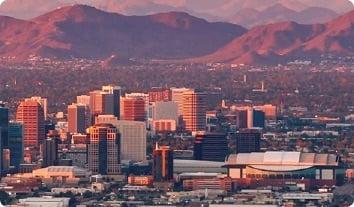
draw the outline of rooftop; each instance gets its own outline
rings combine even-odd
[[[227,158],[226,165],[256,165],[260,166],[261,165],[265,167],[268,165],[294,166],[338,166],[339,159],[337,155],[333,154],[326,154],[308,153],[298,152],[276,151],[269,151],[267,152],[261,152],[243,153],[235,154],[231,155]]]

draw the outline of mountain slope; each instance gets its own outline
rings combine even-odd
[[[227,45],[214,53],[203,57],[193,59],[192,61],[201,62],[218,62],[242,64],[272,64],[287,61],[296,58],[312,58],[314,61],[324,54],[330,54],[340,56],[354,55],[354,10],[325,24],[304,25],[293,22],[287,22],[272,24],[256,27],[250,30],[245,34],[240,37],[235,39]]]
[[[0,49],[0,56],[15,56],[21,58],[25,58],[33,54],[48,57],[70,58],[71,57],[94,58],[103,58],[115,55],[122,57],[147,58],[160,58],[165,59],[174,58],[183,58],[204,55],[214,51],[226,44],[234,38],[247,31],[243,28],[236,25],[225,23],[210,23],[202,19],[196,18],[185,13],[175,12],[163,13],[146,16],[126,16],[113,13],[109,13],[98,10],[92,7],[80,5],[76,5],[61,8],[28,21],[16,20],[12,18],[13,23],[4,27],[0,33],[0,42],[2,42]],[[0,25],[7,23],[0,20]]]
[[[301,24],[305,24],[324,23],[333,19],[339,15],[331,10],[325,8],[315,7],[310,7],[303,10],[299,11],[292,10],[288,8],[281,4],[276,4],[266,9],[261,11],[253,9],[245,9],[241,10],[231,17],[229,18],[229,22],[245,26],[250,28],[255,26],[273,23],[285,21],[293,21]]]
[[[225,20],[239,11],[245,9],[251,8],[260,11],[275,5],[280,4],[294,11],[301,11],[311,7],[317,7],[326,8],[334,11],[339,14],[346,12],[354,8],[353,7],[349,0],[5,0],[3,4],[0,5],[0,15],[5,15],[14,17],[27,19],[32,18],[50,11],[59,7],[75,4],[83,4],[92,6],[106,11],[119,13],[127,15],[146,15],[156,13],[174,11],[180,11],[187,12],[194,15],[197,14],[202,18],[210,20],[213,19],[223,19]]]

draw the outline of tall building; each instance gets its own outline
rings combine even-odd
[[[183,94],[186,92],[193,92],[194,90],[195,89],[185,88],[171,88],[171,100],[176,103],[177,103],[178,107],[178,116],[182,116],[183,112]]]
[[[106,86],[102,86],[102,91],[106,92],[113,95],[113,115],[120,119],[120,103],[121,91],[121,87],[112,85],[108,85]]]
[[[47,98],[43,98],[38,96],[33,96],[35,97],[31,97],[24,100],[27,101],[36,101],[42,106],[44,113],[44,119],[47,120],[48,116],[48,103]]]
[[[94,118],[99,115],[103,115],[112,114],[113,116],[114,110],[114,96],[108,92],[100,91],[101,90],[97,90],[95,91],[91,91],[90,94],[90,112],[92,116],[92,121],[94,121]]]
[[[253,112],[253,127],[262,128],[266,127],[265,126],[265,112],[264,112],[260,110],[254,109]]]
[[[10,151],[10,165],[15,167],[17,170],[23,161],[24,153],[24,133],[23,124],[19,122],[10,122],[9,125],[9,129],[8,133],[9,139],[9,143],[8,147]]]
[[[73,104],[68,106],[68,132],[73,133],[85,133],[86,127],[86,115],[85,117],[86,111],[86,107],[85,105],[77,104]]]
[[[182,114],[185,130],[188,131],[194,132],[199,131],[204,131],[206,126],[206,102],[207,94],[204,92],[197,91],[193,91],[191,92],[187,92],[183,93],[183,114]]]
[[[24,129],[24,146],[27,147],[34,147],[39,148],[40,143],[44,140],[45,136],[44,110],[43,109],[42,105],[37,102],[38,101],[30,100],[25,100],[20,102],[20,104],[17,109],[16,117],[16,121],[21,122],[23,123]]]
[[[125,97],[121,99],[121,118],[122,120],[135,121],[145,121],[146,119],[146,104],[144,99],[140,98],[139,98]]]
[[[226,135],[222,133],[206,133],[202,134],[197,134],[195,138],[194,147],[194,159],[197,160],[218,161],[223,162],[228,154],[228,144]]]
[[[120,135],[120,149],[121,160],[142,161],[146,161],[146,138],[147,134],[146,129],[146,124],[143,122],[131,121],[121,120],[117,120],[114,116],[105,115],[104,116],[100,116],[96,119],[96,123],[101,124],[108,123],[106,124],[111,124],[116,127],[119,131]]]
[[[255,109],[263,111],[265,114],[265,118],[268,119],[276,119],[277,113],[277,107],[273,105],[269,104],[264,104],[266,105],[262,105],[254,106]]]
[[[154,181],[156,182],[160,182],[169,181],[173,180],[173,150],[169,149],[171,148],[167,146],[159,146],[156,142],[156,146],[153,152],[153,173]]]
[[[9,115],[9,109],[5,107],[5,105],[0,103],[0,173],[2,173],[6,166],[5,167],[4,156],[3,150],[7,148],[8,146],[8,133]]]
[[[76,101],[77,104],[80,104],[88,106],[90,105],[90,101],[91,97],[88,95],[79,95],[81,96],[77,96]]]
[[[253,122],[254,115],[253,114],[254,111],[252,107],[248,106],[244,107],[240,107],[236,109],[237,113],[237,124],[238,128],[252,128],[254,127]]]
[[[178,121],[178,104],[172,101],[162,102],[157,101],[159,102],[154,102],[150,103],[148,111],[148,122],[149,128],[153,128],[153,122],[155,122],[161,120],[171,120],[168,122],[172,122],[174,121],[173,125],[177,125]]]
[[[88,156],[88,167],[94,174],[109,175],[115,175],[120,174],[121,170],[120,165],[120,136],[118,132],[117,128],[110,124],[97,124],[89,128],[89,133]]]
[[[153,88],[148,92],[149,98],[149,103],[158,102],[164,102],[171,101],[171,93],[170,89],[166,88],[156,87],[154,88]]]
[[[44,167],[53,166],[57,164],[58,160],[58,139],[54,137],[52,138],[48,138],[43,141],[42,148],[42,156],[43,160],[42,167]]]
[[[243,153],[258,152],[260,151],[260,147],[261,133],[259,130],[253,129],[243,129],[236,133],[236,152],[239,153]]]
[[[6,148],[8,145],[8,134],[9,116],[9,109],[4,105],[0,103],[0,125],[2,137],[1,144],[2,148]]]

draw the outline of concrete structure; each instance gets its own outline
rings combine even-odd
[[[228,174],[231,178],[235,179],[238,184],[242,186],[247,185],[252,186],[271,185],[280,186],[284,185],[288,182],[297,182],[305,184],[307,189],[316,186],[321,186],[325,185],[330,186],[342,183],[344,179],[344,171],[340,165],[339,156],[332,154],[323,154],[294,152],[275,152],[270,151],[266,152],[241,153],[230,155],[224,165],[228,168]]]
[[[183,94],[186,92],[190,92],[194,91],[194,89],[186,88],[171,88],[171,100],[176,103],[177,103],[178,107],[178,116],[182,116],[183,112]]]
[[[46,184],[51,186],[60,185],[58,186],[65,185],[71,185],[76,186],[81,182],[88,182],[91,175],[91,174],[92,173],[85,169],[74,166],[49,166],[49,167],[33,170],[32,175],[35,178],[39,178]]]
[[[105,85],[107,86],[102,86],[102,91],[106,92],[113,95],[113,115],[119,119],[120,119],[120,103],[121,91],[121,87],[113,85]]]
[[[261,133],[259,130],[255,129],[239,129],[241,130],[236,133],[236,152],[238,153],[242,153],[259,152],[260,150]]]
[[[178,120],[178,104],[172,101],[167,101],[169,102],[156,102],[150,103],[148,113],[148,119],[151,120],[163,120],[161,119],[168,120],[175,120],[177,124]]]
[[[146,109],[146,103],[144,99],[143,98],[129,97],[125,97],[121,99],[121,112],[120,110],[122,120],[133,121],[145,121],[146,119],[147,110]]]
[[[48,138],[43,141],[43,142],[41,150],[42,150],[42,156],[43,160],[42,167],[44,167],[53,166],[57,164],[58,158],[58,139],[56,138]]]
[[[23,124],[18,122],[10,122],[9,125],[9,129],[8,133],[9,139],[9,143],[8,147],[10,150],[10,165],[15,167],[17,170],[19,166],[21,162],[22,164],[24,153],[24,137]]]
[[[109,175],[115,175],[120,174],[121,170],[120,163],[121,159],[120,158],[120,136],[116,127],[111,124],[97,124],[89,128],[89,133],[88,156],[88,167],[94,174]]]
[[[177,125],[175,120],[154,120],[152,123],[152,129],[155,133],[164,132],[175,132],[177,128]]]
[[[17,109],[16,117],[16,121],[21,122],[23,123],[24,129],[24,146],[27,147],[34,147],[39,148],[40,143],[44,140],[45,136],[44,110],[41,104],[34,100],[27,100],[21,101],[20,104]]]
[[[31,198],[20,199],[18,205],[19,206],[42,207],[68,207],[69,205],[70,198],[64,198],[46,197],[29,197]]]
[[[186,131],[194,132],[199,131],[204,131],[206,127],[206,111],[207,93],[198,91],[194,91],[192,92],[184,92],[183,95],[183,111],[182,115],[183,119],[183,123]]]
[[[95,91],[91,91],[90,94],[90,112],[92,117],[91,120],[94,121],[95,117],[99,115],[104,115],[109,114],[113,115],[114,111],[114,96],[108,92],[97,90]]]
[[[35,97],[26,98],[25,101],[35,101],[41,105],[43,109],[44,113],[44,117],[46,121],[48,117],[48,102],[47,98],[43,98],[38,96],[33,96]]]
[[[166,102],[171,101],[171,93],[170,89],[167,88],[155,87],[156,88],[152,88],[148,93],[149,97],[149,103],[158,102]]]
[[[201,133],[196,135],[194,145],[194,159],[197,160],[219,161],[223,162],[228,154],[228,144],[226,134],[220,133]]]
[[[173,151],[167,146],[162,146],[160,147],[156,142],[156,146],[153,152],[153,173],[154,181],[156,182],[171,181],[173,178]]]
[[[115,126],[119,131],[121,138],[121,160],[142,161],[146,161],[146,138],[147,134],[146,130],[146,126],[144,122],[133,121],[119,120],[115,119],[115,117],[109,116],[99,116],[96,121],[99,123],[109,123]]]
[[[186,160],[174,159],[174,172],[175,174],[188,173],[197,173],[201,172],[206,173],[223,173],[223,174],[227,173],[227,169],[222,167],[226,164],[223,162],[208,161],[194,160]]]
[[[68,132],[73,133],[85,133],[86,127],[86,117],[85,119],[86,111],[86,106],[81,104],[73,104],[68,106]]]

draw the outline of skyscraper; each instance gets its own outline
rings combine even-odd
[[[148,92],[149,96],[149,103],[158,102],[172,101],[171,100],[171,93],[170,89],[166,88],[156,87],[154,88],[153,88]]]
[[[241,129],[240,131],[236,133],[236,152],[238,153],[242,153],[259,152],[260,150],[260,144],[261,134],[259,130],[253,129]]]
[[[0,173],[2,173],[5,168],[4,163],[5,165],[3,154],[4,156],[3,150],[8,147],[8,133],[9,115],[9,109],[5,107],[5,105],[1,103],[0,104]]]
[[[153,173],[154,181],[159,182],[169,181],[173,180],[173,150],[169,149],[171,148],[167,146],[159,146],[156,142],[156,146],[153,152]]]
[[[90,94],[90,113],[92,117],[91,119],[93,123],[95,119],[98,115],[114,115],[115,104],[114,95],[109,92],[105,91],[97,90],[95,91],[91,91]]]
[[[10,163],[12,167],[13,165],[16,169],[19,167],[23,160],[24,154],[24,133],[23,124],[19,122],[10,122],[9,125],[9,129],[8,133],[9,139],[9,143],[8,147],[10,150]]]
[[[43,160],[42,167],[44,167],[53,166],[57,164],[58,160],[58,139],[54,137],[50,138],[48,138],[43,141],[42,148],[42,156]]]
[[[113,95],[113,115],[120,119],[120,101],[121,91],[121,87],[112,85],[108,85],[106,86],[102,86],[102,91],[106,92]]]
[[[194,159],[197,160],[219,161],[221,162],[225,161],[225,159],[228,153],[228,147],[227,138],[225,134],[221,133],[203,133],[201,134],[197,134],[195,138],[194,147]]]
[[[187,92],[183,93],[183,115],[182,115],[185,128],[186,131],[196,132],[197,131],[204,131],[206,126],[206,101],[207,95],[205,92],[197,91],[190,91],[192,92]]]
[[[43,98],[38,96],[33,96],[35,97],[31,97],[24,100],[27,101],[31,101],[29,100],[36,101],[42,106],[44,114],[44,119],[47,120],[48,116],[48,102],[47,98]]]
[[[265,126],[265,112],[264,112],[260,110],[254,109],[253,112],[253,127],[262,128],[266,127]]]
[[[141,98],[135,98],[131,97],[129,98],[127,97],[123,97],[121,101],[121,118],[122,120],[135,121],[145,121],[146,119],[146,109],[145,100]]]
[[[2,148],[6,148],[8,145],[8,134],[9,116],[9,110],[5,105],[0,103],[0,125],[2,137],[1,144]]]
[[[43,107],[37,101],[33,100],[25,100],[20,102],[20,104],[17,109],[16,118],[17,122],[22,122],[24,127],[24,146],[27,147],[35,147],[38,149],[41,142],[44,140],[45,136],[45,131],[44,114]]]
[[[111,116],[107,115],[102,115],[97,117],[96,121],[98,124],[102,124],[106,123],[111,124],[116,127],[119,131],[120,135],[120,150],[121,160],[142,161],[146,161],[146,138],[147,134],[146,129],[146,124],[143,122],[131,121],[121,120],[117,120],[116,117]]]
[[[178,107],[178,116],[182,116],[183,112],[183,94],[186,92],[193,92],[194,90],[195,89],[185,88],[171,88],[171,100],[176,103],[177,103]]]
[[[73,133],[85,133],[86,127],[86,120],[85,115],[86,111],[86,107],[85,105],[77,104],[73,104],[68,106],[68,132]]]
[[[120,137],[117,128],[110,124],[97,124],[89,128],[89,133],[88,156],[88,167],[94,174],[109,175],[115,175],[120,174],[121,170],[120,169]]]

